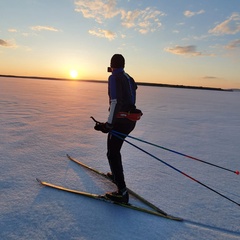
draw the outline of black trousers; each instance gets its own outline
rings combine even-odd
[[[108,134],[107,143],[107,156],[112,174],[113,174],[115,184],[117,185],[119,191],[125,188],[126,188],[124,177],[122,162],[121,153],[120,153],[124,140],[117,137],[110,133]],[[123,133],[127,135],[135,128],[136,122],[134,121],[129,120],[125,118],[121,118],[116,120],[113,130]],[[121,136],[121,138],[126,138],[122,136]]]

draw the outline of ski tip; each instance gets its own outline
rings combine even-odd
[[[43,183],[42,182],[40,179],[36,178],[36,179],[39,183]]]
[[[235,174],[239,175],[239,171],[238,170],[234,172],[237,173]]]

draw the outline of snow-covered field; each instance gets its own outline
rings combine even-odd
[[[114,185],[65,158],[67,153],[87,164],[104,172],[109,171],[106,155],[106,135],[93,130],[94,123],[89,116],[93,116],[100,121],[106,121],[108,112],[107,84],[100,83],[4,78],[0,78],[0,159],[1,163],[0,186],[0,239],[6,240],[19,239],[85,239],[125,239],[202,239],[206,240],[217,239],[240,239],[240,207],[170,168],[153,158],[125,143],[122,151],[126,180],[129,187],[170,214],[184,218],[184,222],[177,222],[139,212],[72,194],[44,187],[36,181],[36,177],[53,183],[80,190],[101,194],[115,189]],[[131,135],[180,152],[190,155],[235,171],[240,169],[240,93],[151,87],[140,86],[138,90],[137,104],[144,114]],[[128,140],[238,203],[240,202],[240,175],[219,169],[130,139]],[[143,205],[132,198],[131,203]]]

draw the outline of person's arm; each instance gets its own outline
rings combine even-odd
[[[117,86],[117,82],[118,84],[116,77],[113,75],[112,74],[109,78],[109,83],[108,81],[110,103],[109,115],[108,118],[107,123],[112,124],[110,125],[114,124],[115,118],[119,108],[118,96],[119,86]]]

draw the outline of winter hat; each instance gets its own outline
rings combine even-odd
[[[124,68],[125,64],[125,60],[123,56],[120,54],[114,54],[111,59],[111,60],[110,64],[111,68]]]

